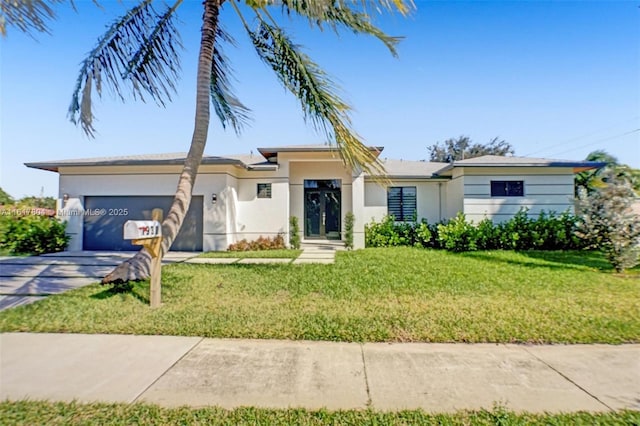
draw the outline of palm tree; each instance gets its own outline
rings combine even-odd
[[[310,25],[322,30],[325,25],[337,32],[340,28],[376,37],[395,55],[400,38],[389,36],[372,24],[369,10],[386,10],[407,15],[414,5],[404,0],[244,0],[257,26],[253,29],[236,0],[203,0],[203,13],[197,75],[197,88],[195,122],[190,148],[184,164],[173,203],[163,223],[162,254],[166,253],[176,237],[189,208],[193,188],[206,144],[210,117],[210,101],[224,127],[231,126],[237,133],[241,132],[249,111],[234,95],[230,83],[230,69],[220,46],[234,42],[233,38],[221,28],[219,19],[221,8],[228,5],[237,13],[258,55],[275,73],[281,84],[300,100],[305,120],[310,121],[316,130],[325,134],[329,142],[336,145],[346,165],[366,171],[383,171],[382,167],[350,126],[350,108],[336,93],[336,86],[317,64],[294,44],[272,16],[270,10],[277,7],[286,15],[297,15],[309,21]],[[100,96],[106,85],[123,100],[126,88],[135,98],[149,98],[163,106],[175,92],[175,82],[180,70],[178,51],[181,47],[175,22],[175,15],[183,0],[177,0],[157,11],[153,0],[143,0],[110,26],[84,61],[80,71],[69,111],[70,120],[79,125],[88,136],[94,135],[92,104],[93,92]],[[46,30],[46,19],[54,17],[52,6],[62,0],[24,0],[8,3],[0,12],[0,31],[4,33],[6,23],[12,23],[22,30]],[[116,283],[145,278],[149,276],[150,254],[144,248],[131,259],[123,263],[103,279],[102,283]]]
[[[576,177],[576,196],[583,190],[590,194],[597,190],[605,188],[608,183],[615,181],[625,181],[629,183],[636,193],[640,193],[640,170],[634,169],[625,164],[621,164],[617,158],[611,155],[604,150],[597,150],[588,154],[585,161],[601,162],[604,166],[597,169],[579,173]]]

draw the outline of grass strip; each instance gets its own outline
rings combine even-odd
[[[640,411],[623,411],[599,413],[589,413],[585,412],[554,414],[515,413],[498,406],[491,410],[464,411],[448,414],[430,414],[420,410],[407,410],[396,412],[379,412],[372,410],[329,411],[325,410],[312,411],[303,409],[275,409],[241,408],[230,410],[218,408],[162,408],[155,405],[139,404],[110,404],[96,403],[88,404],[55,402],[31,401],[7,402],[0,402],[0,417],[5,425],[125,425],[134,424],[141,425],[178,424],[201,425],[361,425],[501,425],[634,425],[640,424]]]

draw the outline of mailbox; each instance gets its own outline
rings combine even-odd
[[[139,221],[133,220],[125,221],[124,228],[124,239],[131,240],[154,238],[161,236],[161,224],[159,221],[151,220],[145,220]]]

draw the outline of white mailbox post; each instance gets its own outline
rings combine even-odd
[[[152,220],[130,220],[125,223],[123,231],[124,239],[132,240],[132,244],[144,246],[151,255],[152,259],[151,263],[150,304],[151,308],[159,307],[161,303],[161,263],[162,221],[163,213],[162,209],[153,209],[152,214]]]
[[[146,239],[161,236],[161,223],[158,221],[150,221],[146,220],[140,221],[134,220],[130,220],[124,223],[124,239],[133,240]]]

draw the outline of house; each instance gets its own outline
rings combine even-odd
[[[192,202],[186,220],[171,250],[195,251],[226,250],[229,245],[242,239],[253,240],[260,236],[271,237],[281,233],[288,236],[290,216],[299,218],[302,240],[322,239],[340,240],[343,234],[345,213],[354,213],[354,247],[364,248],[364,225],[391,213],[399,221],[409,221],[415,217],[435,222],[453,217],[461,210],[470,220],[479,221],[486,217],[499,221],[510,218],[522,208],[528,208],[530,214],[537,215],[542,211],[573,211],[574,173],[598,167],[600,163],[512,157],[486,156],[448,163],[396,160],[383,160],[390,183],[381,184],[377,177],[346,169],[335,147],[320,145],[258,148],[259,155],[204,156],[194,189]],[[121,238],[125,220],[148,219],[153,208],[160,207],[167,212],[172,201],[185,154],[164,154],[27,163],[28,167],[59,173],[60,217],[68,222],[67,231],[72,237],[69,250],[133,250],[137,248]],[[383,147],[369,147],[379,156]]]

